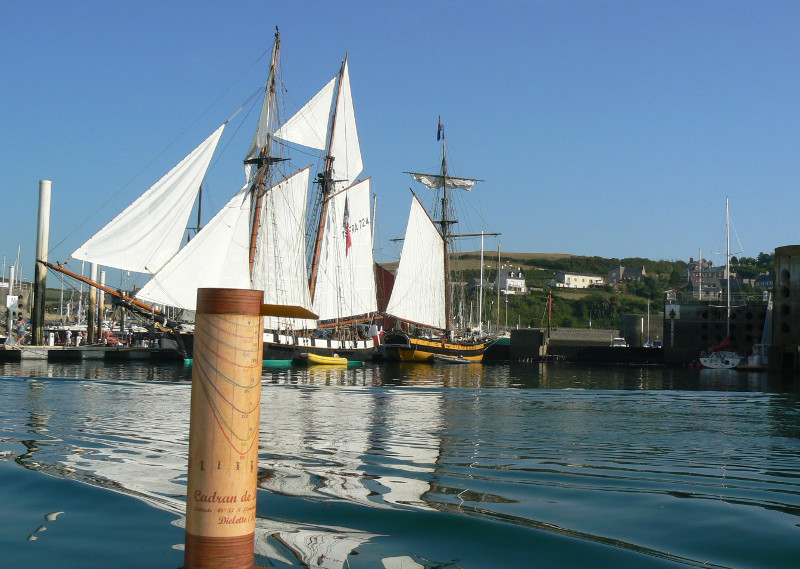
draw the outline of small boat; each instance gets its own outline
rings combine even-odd
[[[700,362],[705,368],[716,369],[732,369],[738,366],[742,359],[740,355],[734,352],[726,350],[712,352],[707,356],[699,358]]]
[[[307,365],[348,365],[348,359],[341,357],[336,354],[332,356],[327,356],[311,353],[302,352],[298,357],[299,361]]]
[[[434,362],[450,364],[459,364],[480,363],[478,362],[473,362],[469,360],[460,355],[458,356],[450,356],[446,355],[434,354],[433,359]]]

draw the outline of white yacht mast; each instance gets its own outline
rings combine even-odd
[[[727,311],[727,335],[730,336],[731,301],[730,272],[730,226],[729,203],[729,197],[726,197],[726,265]]]

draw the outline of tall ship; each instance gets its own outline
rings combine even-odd
[[[394,361],[427,362],[452,360],[481,362],[489,343],[486,338],[476,337],[467,329],[457,330],[453,322],[453,300],[451,287],[450,254],[453,238],[475,235],[456,234],[451,230],[456,223],[450,192],[470,190],[480,179],[453,177],[448,173],[446,145],[443,126],[440,118],[437,131],[437,140],[441,141],[442,154],[441,171],[435,174],[408,172],[416,181],[437,192],[437,203],[441,204],[439,220],[434,220],[413,191],[410,212],[401,254],[390,298],[385,312],[397,322],[394,329],[386,333],[383,342],[385,350],[384,357]]]
[[[130,298],[123,296],[122,300],[147,307],[174,307],[187,313],[195,310],[198,287],[264,289],[264,302],[270,309],[264,319],[264,359],[294,359],[302,352],[358,360],[371,359],[376,341],[366,333],[377,310],[373,261],[369,179],[356,180],[363,169],[346,56],[336,76],[289,120],[279,126],[278,111],[280,35],[276,30],[262,106],[255,133],[244,160],[246,182],[198,233],[181,248],[190,215],[227,121],[173,169],[72,254],[76,260],[152,275],[149,281]],[[287,170],[283,166],[291,146],[304,146],[302,153],[322,152],[323,164],[310,185],[312,166]],[[187,357],[191,357],[191,339],[182,343]]]

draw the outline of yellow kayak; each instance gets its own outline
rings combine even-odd
[[[337,355],[333,356],[324,356],[311,353],[301,353],[299,356],[301,361],[310,365],[348,365],[348,360]]]

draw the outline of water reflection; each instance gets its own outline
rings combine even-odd
[[[384,387],[431,387],[472,389],[485,388],[608,390],[646,390],[779,392],[800,393],[800,377],[771,375],[763,372],[697,369],[649,366],[591,366],[568,364],[513,362],[478,365],[370,364],[328,367],[324,366],[299,367],[283,362],[265,362],[263,377],[266,382],[281,385]],[[40,360],[0,364],[0,376],[40,378],[78,378],[110,381],[191,382],[192,364],[172,363],[153,365],[137,363],[110,363],[88,360],[72,363],[50,363]]]
[[[114,363],[95,360],[88,360],[72,363],[52,363],[45,360],[25,360],[17,363],[0,363],[0,377],[51,378],[107,380],[116,381],[143,381],[160,382],[191,381],[191,365],[180,363],[147,364],[118,362]]]
[[[333,368],[270,367],[265,370],[261,413],[256,546],[261,565],[341,567],[434,567],[433,559],[469,559],[465,566],[519,565],[530,552],[529,542],[549,533],[571,538],[571,548],[593,544],[677,563],[764,566],[763,550],[800,555],[794,538],[800,514],[800,405],[795,392],[773,394],[774,385],[767,375],[656,368],[598,368],[562,365],[514,364],[475,366],[406,365]],[[124,366],[128,373],[114,380],[121,367],[87,362],[70,366],[32,362],[27,379],[0,379],[4,409],[0,417],[0,443],[12,450],[0,455],[26,467],[122,492],[173,513],[180,526],[185,507],[190,385],[183,366]],[[731,546],[729,533],[745,531],[760,538]],[[502,542],[507,545],[486,554],[483,548]],[[725,519],[725,533],[714,528]]]

